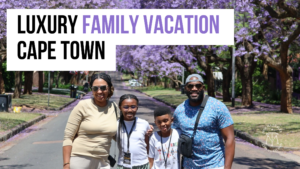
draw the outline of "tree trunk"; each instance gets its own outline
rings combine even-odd
[[[245,67],[242,71],[241,73],[242,89],[242,105],[247,107],[251,107],[252,105],[252,92],[253,94],[252,85],[252,73],[250,73],[249,69],[250,69],[249,67]]]
[[[15,82],[14,93],[13,98],[20,98],[21,94],[22,86],[22,72],[18,71],[16,71],[15,74]]]
[[[236,65],[239,71],[241,76],[242,86],[242,105],[248,107],[249,107],[253,106],[252,99],[253,89],[252,78],[257,62],[254,62],[254,60],[255,56],[250,54],[245,54],[244,56],[240,57],[236,57]]]
[[[174,81],[170,80],[170,84],[172,88],[175,88],[175,84]]]
[[[231,70],[231,63],[229,66],[230,68],[228,69],[224,69],[224,68],[222,69],[223,79],[222,83],[223,99],[224,102],[229,102],[231,101],[230,90],[229,92],[230,84],[230,83],[232,79],[231,72],[232,68]]]
[[[61,74],[61,72],[59,72],[58,71],[57,76],[55,80],[55,85],[56,83],[55,87],[58,88],[60,78]]]
[[[168,79],[169,78],[165,77],[164,88],[167,88],[167,83]]]
[[[43,82],[44,84],[43,79],[43,71],[38,71],[39,79],[39,85],[38,92],[43,92]]]
[[[73,74],[70,80],[70,83],[73,85],[77,85],[77,75],[75,74]]]
[[[25,80],[24,85],[24,90],[23,94],[32,94],[33,77],[33,71],[24,71]]]
[[[81,77],[80,79],[81,75],[79,71],[78,70],[77,76],[77,80],[76,81],[77,85],[80,85],[80,81]]]
[[[2,69],[2,57],[0,54],[0,94],[6,93],[5,92],[5,86],[3,78]]]
[[[151,82],[150,84],[150,77],[148,77],[147,80],[147,87],[150,86]]]
[[[273,68],[277,70],[279,73],[281,85],[281,106],[280,110],[283,112],[290,113],[288,114],[293,114],[292,105],[292,99],[293,83],[292,74],[293,70],[292,69],[287,63],[287,57],[288,45],[284,44],[281,45],[281,50],[280,55],[281,63],[279,63],[276,61],[268,57],[270,56],[266,55],[261,55],[260,58],[261,59],[265,62],[264,63]]]
[[[73,76],[67,71],[62,71],[64,72],[60,72],[62,73],[62,77],[63,77],[61,81],[62,84],[65,85],[69,83],[70,83],[70,76]]]
[[[281,95],[281,110],[282,112],[286,112],[290,114],[293,114],[292,106],[292,102],[293,84],[293,80],[292,75],[293,71],[291,67],[288,65],[287,60],[288,55],[289,45],[288,43],[282,43],[280,52],[282,69],[280,72],[279,70],[281,81],[282,90]]]
[[[267,64],[263,64],[263,73],[262,73],[265,80],[268,80],[268,65]]]
[[[215,97],[215,92],[214,87],[215,89],[214,80],[213,73],[212,69],[210,65],[208,65],[206,70],[205,71],[207,79],[207,84],[208,88],[207,91],[209,96]]]
[[[281,94],[281,110],[282,112],[286,112],[290,114],[293,114],[292,105],[292,99],[293,81],[292,76],[288,75],[287,72],[281,72],[280,75],[282,89]]]

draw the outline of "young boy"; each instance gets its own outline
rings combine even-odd
[[[151,137],[149,143],[149,159],[150,169],[179,169],[179,159],[180,155],[178,153],[177,149],[178,145],[178,141],[180,134],[177,130],[171,128],[171,125],[173,121],[173,116],[172,118],[171,110],[167,107],[159,107],[155,109],[154,113],[155,123],[157,127],[158,127],[160,131],[154,133]]]

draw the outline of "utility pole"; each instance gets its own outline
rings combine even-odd
[[[50,94],[50,72],[49,70],[48,77],[48,108],[49,108]]]
[[[182,84],[184,84],[184,67],[182,67]]]
[[[235,107],[235,58],[234,56],[235,50],[233,45],[232,60],[232,107]]]
[[[235,45],[233,45],[232,56],[232,107],[235,107],[235,56],[234,58],[235,50]],[[234,7],[234,25],[235,23],[235,15],[236,13],[235,8],[235,4],[233,5]]]

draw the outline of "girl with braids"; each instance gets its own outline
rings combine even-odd
[[[130,94],[126,94],[122,96],[121,95],[119,103],[119,107],[121,111],[121,116],[118,122],[117,140],[119,152],[119,156],[117,169],[125,169],[129,168],[136,169],[149,169],[148,153],[149,137],[147,133],[152,128],[146,120],[136,117],[135,116],[138,109],[138,105],[139,101],[135,95]]]
[[[93,98],[80,101],[72,111],[69,117],[65,130],[63,145],[63,159],[64,163],[63,168],[66,169],[110,169],[110,165],[108,163],[108,159],[111,143],[111,139],[116,135],[117,129],[117,119],[119,115],[117,107],[115,103],[108,99],[113,95],[114,89],[110,76],[104,73],[100,73],[92,76],[90,81],[93,97]]]

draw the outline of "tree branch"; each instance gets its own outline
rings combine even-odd
[[[289,36],[287,41],[285,43],[291,44],[299,35],[300,33],[300,22],[298,22],[298,25],[296,26],[298,26],[296,30]]]
[[[261,0],[253,0],[252,3],[262,7],[266,10],[267,10],[271,17],[279,19],[284,18],[290,17],[295,18],[299,17],[298,16],[298,12],[296,8],[292,6],[288,6],[288,5],[284,3],[284,0],[279,0],[277,4],[277,6],[286,11],[282,12],[278,12],[273,9],[270,4],[263,4]]]
[[[263,55],[259,56],[259,59],[263,60],[264,63],[268,65],[268,66],[273,68],[279,71],[283,69],[282,68],[281,63],[276,62],[275,60],[271,58],[267,55],[261,54]]]
[[[190,45],[189,48],[193,55],[197,60],[198,65],[203,69],[204,69],[204,72],[207,68],[207,66],[205,62],[203,62],[203,60],[201,58],[201,54],[197,49],[197,47],[192,48]]]

